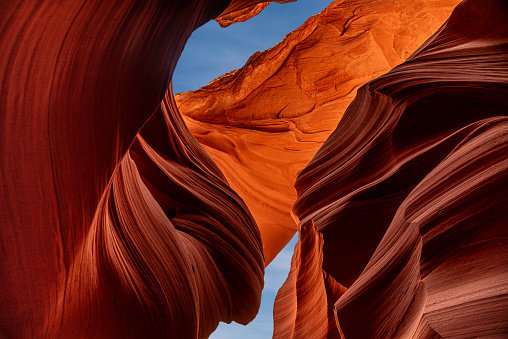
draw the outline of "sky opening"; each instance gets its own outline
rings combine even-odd
[[[299,27],[310,17],[319,13],[330,4],[332,0],[299,0],[293,3],[283,4],[272,3],[260,14],[244,23],[237,23],[222,29],[215,21],[211,21],[196,30],[189,40],[179,60],[173,76],[173,85],[174,93],[196,90],[223,74],[242,67],[251,55],[258,51],[262,51],[272,47],[281,41],[286,35]],[[264,339],[272,337],[273,329],[273,305],[278,290],[284,282],[289,271],[291,258],[299,235],[295,235],[291,241],[279,254],[265,270],[265,285],[262,295],[260,310],[255,320],[246,326],[235,323],[228,324],[220,323],[219,328],[209,337],[213,339]]]
[[[286,35],[302,25],[311,16],[319,13],[330,4],[332,0],[299,0],[292,3],[284,4],[272,3],[258,15],[243,23],[236,23],[226,28],[222,28],[213,20],[196,30],[188,41],[175,69],[173,76],[173,85],[174,93],[196,90],[223,74],[242,67],[251,55],[258,51],[262,51],[272,47],[281,41]]]

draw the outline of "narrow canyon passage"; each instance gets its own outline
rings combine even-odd
[[[265,10],[268,4],[253,0],[138,1],[134,0],[72,0],[64,2],[11,0],[0,2],[0,188],[0,336],[8,338],[70,337],[97,338],[208,338],[221,321],[249,324],[259,312],[266,268],[299,230],[288,278],[279,291],[274,306],[274,338],[502,338],[508,334],[508,243],[507,239],[508,181],[508,25],[508,4],[501,0],[336,0],[273,47],[253,54],[243,67],[217,78],[202,88],[174,95],[171,83],[174,69],[192,32],[214,18],[229,30]]]
[[[401,63],[445,22],[459,0],[426,2],[400,1],[394,4],[383,1],[371,1],[365,4],[353,1],[333,1],[325,10],[311,18],[272,48],[254,54],[243,67],[222,76],[196,91],[176,94],[176,102],[191,133],[203,146],[225,175],[230,185],[243,199],[256,220],[263,239],[266,265],[270,262],[295,233],[298,220],[290,212],[296,197],[294,186],[297,175],[307,164],[336,127],[343,113],[354,98],[359,87]]]

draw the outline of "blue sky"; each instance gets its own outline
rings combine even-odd
[[[273,330],[273,305],[278,290],[286,280],[290,267],[291,258],[298,238],[298,233],[293,238],[265,270],[265,285],[262,294],[261,304],[259,313],[253,321],[245,326],[235,323],[227,324],[221,322],[218,328],[209,338],[214,339],[261,339],[272,338]]]
[[[283,4],[272,3],[260,14],[244,23],[237,23],[223,29],[214,21],[209,22],[195,31],[189,40],[179,60],[173,76],[173,83],[174,93],[195,90],[206,85],[212,80],[223,74],[243,66],[250,56],[256,52],[266,50],[281,41],[286,35],[300,26],[311,16],[319,13],[330,4],[332,0],[299,0],[293,3]]]
[[[187,44],[178,63],[173,76],[173,83],[174,93],[194,90],[206,85],[212,80],[223,74],[243,66],[250,56],[257,51],[266,50],[281,41],[286,35],[300,26],[311,16],[319,13],[330,4],[331,0],[299,0],[296,2],[282,5],[273,3],[257,16],[244,23],[238,23],[226,28],[222,28],[214,21],[209,22],[194,32]],[[220,323],[219,327],[209,338],[216,339],[264,339],[272,337],[273,329],[273,304],[277,291],[284,282],[289,271],[291,258],[297,239],[297,234],[265,270],[265,287],[263,291],[260,310],[255,320],[246,326],[235,323],[230,324]]]

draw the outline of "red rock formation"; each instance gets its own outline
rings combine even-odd
[[[323,241],[322,235],[317,232],[313,222],[309,221],[303,224],[299,232],[299,241],[296,246],[291,265],[292,269],[285,283],[277,294],[277,302],[274,306],[274,338],[318,338],[325,337],[330,333],[335,333],[338,337],[338,333],[333,313],[328,313],[337,299],[346,292],[346,288],[337,283],[333,278],[321,270],[323,257],[322,252]],[[309,315],[312,315],[312,322],[307,322]]]
[[[258,228],[242,199],[228,185],[225,177],[187,130],[168,86],[176,61],[193,29],[214,17],[255,13],[257,0],[207,1],[70,0],[65,2],[8,0],[0,2],[0,148],[1,162],[0,295],[0,336],[11,338],[54,337],[150,337],[205,338],[221,321],[246,323],[254,317],[260,302],[264,261],[261,235],[268,263],[296,229],[285,210],[275,207],[263,220],[285,215],[271,227]],[[403,65],[363,88],[335,133],[301,175],[297,185],[300,195],[295,210],[304,225],[288,283],[280,292],[275,335],[348,337],[494,335],[506,332],[506,182],[506,116],[507,51],[506,6],[499,0],[486,3],[467,2],[438,34]],[[203,92],[211,100],[188,115],[205,144],[231,152],[224,131],[233,131],[231,139],[247,140],[239,151],[251,150],[267,160],[263,176],[283,161],[293,161],[260,186],[266,192],[259,201],[282,201],[287,208],[293,196],[287,186],[326,137],[341,115],[327,115],[352,97],[357,85],[378,75],[407,56],[429,30],[440,21],[443,1],[401,2],[411,10],[378,16],[382,9],[405,7],[372,0],[366,7],[357,2],[338,2],[322,17],[316,17],[274,49],[254,56],[246,67],[215,82],[229,89],[223,100]],[[328,62],[315,67],[314,48],[345,72],[325,72]],[[252,147],[254,135],[277,137],[272,148]],[[367,59],[342,60],[345,46]],[[297,156],[282,155],[296,144]],[[254,208],[257,218],[267,212]],[[330,82],[334,89],[318,90]],[[241,174],[242,181],[258,177]],[[226,157],[222,165],[235,163]]]
[[[238,22],[242,22],[246,21],[254,16],[258,14],[270,4],[270,2],[264,2],[256,5],[251,6],[242,10],[234,12],[233,13],[221,16],[215,19],[219,24],[220,26],[224,28]]]
[[[220,171],[187,130],[179,115],[171,91],[164,97],[173,69],[186,41],[194,29],[218,15],[253,5],[258,1],[236,1],[228,8],[229,1],[154,1],[112,0],[34,1],[9,0],[0,2],[0,156],[0,220],[0,336],[11,338],[68,337],[154,337],[170,335],[179,338],[205,337],[213,331],[220,320],[247,323],[258,310],[263,282],[263,256],[259,232],[244,203],[229,187]]]
[[[446,24],[403,64],[361,88],[337,128],[297,179],[298,198],[293,211],[305,223],[313,220],[323,238],[323,270],[339,283],[349,288],[336,299],[337,328],[345,338],[441,338],[505,337],[508,333],[508,243],[507,234],[508,188],[508,162],[506,156],[508,145],[508,28],[508,5],[502,0],[481,1],[466,0],[457,7]],[[289,278],[282,290],[303,297],[297,301],[307,308],[316,307],[313,302],[323,305],[322,298],[308,297]],[[308,313],[295,321],[293,328],[322,321],[322,317]],[[314,234],[302,233],[301,244],[316,238]],[[290,277],[302,271],[297,265],[292,265]],[[278,297],[275,308],[284,308],[284,298]],[[314,275],[314,282],[306,281],[307,285],[318,284],[323,278]],[[320,296],[326,288],[314,293]]]
[[[227,27],[235,23],[244,22],[255,16],[268,6],[271,2],[280,3],[282,4],[297,1],[295,0],[275,0],[273,1],[256,3],[259,1],[249,1],[254,4],[246,8],[245,5],[246,1],[239,2],[239,5],[243,7],[237,10],[238,6],[234,0],[229,7],[220,16],[215,19],[219,24],[223,28]]]
[[[293,185],[297,175],[308,163],[336,126],[346,108],[354,98],[358,88],[366,82],[380,76],[403,61],[443,24],[459,0],[441,0],[425,1],[405,0],[394,2],[380,1],[334,1],[326,10],[310,19],[273,48],[253,55],[243,68],[220,77],[198,91],[178,94],[176,100],[190,130],[222,170],[232,187],[245,201],[260,227],[267,265],[291,238],[296,230],[296,225],[289,210],[297,197]]]

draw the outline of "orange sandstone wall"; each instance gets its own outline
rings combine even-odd
[[[176,101],[190,130],[222,170],[231,186],[244,200],[255,218],[262,235],[266,264],[270,262],[292,237],[297,229],[297,223],[291,216],[291,207],[296,198],[294,183],[298,174],[308,163],[337,125],[343,113],[354,98],[359,87],[401,63],[444,23],[459,0],[433,1],[403,0],[394,2],[381,0],[371,1],[338,0],[321,13],[311,18],[277,45],[266,51],[255,53],[242,68],[224,75],[197,91],[177,94]]]
[[[438,29],[459,1],[337,1],[270,50],[255,54],[243,68],[225,75],[198,91],[173,96],[169,79],[190,32],[207,21],[219,17],[225,22],[243,21],[266,6],[255,0],[213,1],[209,0],[175,1],[98,0],[40,1],[9,0],[0,2],[0,221],[0,336],[10,338],[57,337],[206,338],[221,321],[248,323],[258,311],[263,283],[263,270],[299,227],[300,235],[288,279],[276,298],[275,338],[378,338],[389,337],[416,338],[504,336],[507,332],[507,240],[508,58],[507,4],[501,0],[466,0],[457,7],[445,25]]]

